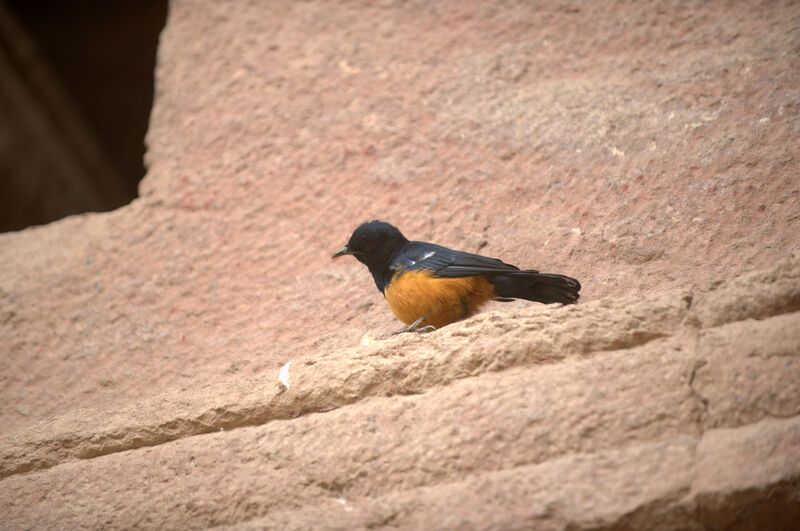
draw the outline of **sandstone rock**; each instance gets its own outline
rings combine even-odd
[[[370,5],[247,1],[236,5],[175,1],[160,45],[156,100],[148,136],[148,171],[138,200],[112,213],[84,215],[0,237],[0,499],[3,527],[32,527],[474,528],[789,529],[798,519],[800,296],[796,78],[798,5],[700,2],[687,11],[650,2],[622,5],[411,3]],[[357,223],[373,216],[392,220],[410,236],[580,278],[585,287],[581,304],[569,307],[494,302],[481,314],[428,335],[376,339],[397,324],[360,263],[328,261]],[[291,360],[289,388],[276,385],[280,367]]]
[[[291,387],[281,391],[274,381],[257,381],[236,389],[214,388],[206,399],[168,394],[116,411],[78,411],[0,440],[4,477],[0,497],[11,523],[41,526],[212,526],[267,516],[252,525],[284,527],[321,526],[334,503],[358,509],[337,524],[343,527],[390,523],[404,527],[439,527],[579,526],[648,525],[656,515],[667,514],[671,528],[716,526],[754,517],[742,509],[736,518],[730,507],[740,498],[755,506],[780,507],[794,499],[800,460],[800,394],[795,383],[800,377],[797,336],[800,311],[698,329],[685,293],[666,293],[640,301],[606,299],[560,310],[531,308],[514,316],[487,313],[427,336],[404,336],[320,358],[294,361]],[[758,280],[780,276],[761,274],[717,286],[717,292],[761,290]],[[800,260],[775,267],[788,279],[800,272]],[[435,518],[454,499],[461,500],[466,509]],[[631,334],[658,323],[662,334]],[[559,482],[561,489],[541,497],[549,482]],[[66,490],[60,487],[80,475],[82,484]],[[128,481],[113,483],[123,469]],[[506,349],[499,348],[498,337],[507,337]],[[46,469],[29,476],[20,473],[34,469]],[[586,479],[601,474],[589,488]],[[608,499],[590,495],[600,489]],[[169,501],[189,497],[185,505]]]

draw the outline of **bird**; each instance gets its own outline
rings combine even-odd
[[[345,247],[333,254],[332,258],[351,255],[368,268],[379,291],[383,293],[391,310],[398,319],[408,325],[394,333],[432,331],[475,314],[483,304],[493,299],[505,302],[515,299],[524,299],[547,304],[553,303],[572,304],[578,302],[581,285],[578,280],[564,275],[544,273],[531,269],[524,270],[495,258],[450,249],[440,245],[419,241],[409,241],[398,228],[385,221],[373,220],[361,224],[354,230]]]

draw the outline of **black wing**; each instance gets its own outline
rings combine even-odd
[[[412,270],[426,269],[432,271],[436,276],[450,278],[486,274],[501,274],[519,270],[519,268],[496,259],[475,254],[453,250],[434,244],[416,241],[410,241],[390,264],[390,269],[394,271],[399,269]]]
[[[434,244],[413,241],[408,243],[392,262],[389,271],[390,275],[399,270],[417,270],[424,269],[432,271],[435,276],[449,278],[479,275],[484,275],[493,286],[499,301],[520,298],[549,304],[554,302],[569,304],[577,302],[581,285],[576,279],[561,275],[541,273],[535,270],[523,270],[494,258],[453,250]]]

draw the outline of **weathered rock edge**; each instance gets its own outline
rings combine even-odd
[[[741,427],[710,430],[700,436],[680,435],[668,439],[589,453],[572,453],[535,464],[474,475],[460,481],[416,488],[373,498],[332,499],[299,509],[275,511],[259,518],[216,529],[300,529],[331,528],[331,514],[336,513],[336,528],[344,529],[392,527],[398,529],[603,529],[647,529],[658,523],[660,529],[758,528],[767,521],[772,529],[792,529],[800,517],[800,494],[795,483],[800,476],[800,416],[787,419],[767,419]],[[630,493],[620,500],[618,492]]]
[[[791,514],[798,494],[797,420],[800,416],[800,364],[796,331],[800,325],[800,311],[757,320],[750,319],[651,341],[638,347],[567,358],[560,362],[520,367],[463,378],[416,395],[370,398],[324,413],[179,439],[161,445],[72,462],[0,481],[0,504],[9,527],[169,528],[204,527],[259,520],[277,513],[301,529],[315,508],[329,507],[327,528],[351,528],[347,515],[356,505],[382,512],[380,504],[398,499],[407,503],[375,520],[370,514],[364,524],[430,528],[451,523],[484,528],[498,517],[482,509],[496,507],[511,528],[534,517],[557,528],[654,528],[686,529],[690,522],[703,522],[702,528],[779,528],[777,515]],[[564,506],[540,488],[556,489],[561,483],[582,498]],[[407,511],[418,501],[422,503],[426,523]],[[452,508],[437,515],[433,508]],[[577,515],[570,507],[587,510]]]
[[[183,392],[167,393],[111,411],[81,409],[38,423],[23,431],[0,436],[0,478],[53,466],[76,459],[86,459],[224,429],[263,424],[274,420],[295,418],[311,412],[326,411],[373,396],[422,393],[431,387],[492,371],[638,346],[659,338],[688,334],[696,336],[701,330],[747,319],[760,319],[800,310],[800,259],[796,257],[777,263],[774,267],[693,291],[683,290],[657,293],[643,297],[609,298],[569,307],[537,307],[508,312],[488,312],[428,335],[416,336],[407,334],[384,341],[365,341],[365,345],[330,353],[322,352],[291,362],[291,388],[283,393],[276,384],[277,373],[246,381]]]

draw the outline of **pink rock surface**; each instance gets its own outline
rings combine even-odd
[[[205,527],[219,525],[286,528],[384,526],[409,528],[620,527],[639,528],[780,527],[798,516],[798,315],[800,296],[799,32],[800,7],[790,3],[574,4],[253,2],[173,2],[160,45],[156,99],[147,140],[148,173],[135,203],[111,213],[83,215],[0,237],[0,496],[8,527]],[[398,325],[364,267],[352,260],[329,261],[359,222],[378,217],[397,224],[406,235],[581,279],[584,286],[582,304],[564,309],[523,302],[490,305],[485,313],[428,335],[374,340]],[[279,368],[290,360],[291,386],[282,393],[275,384]]]

